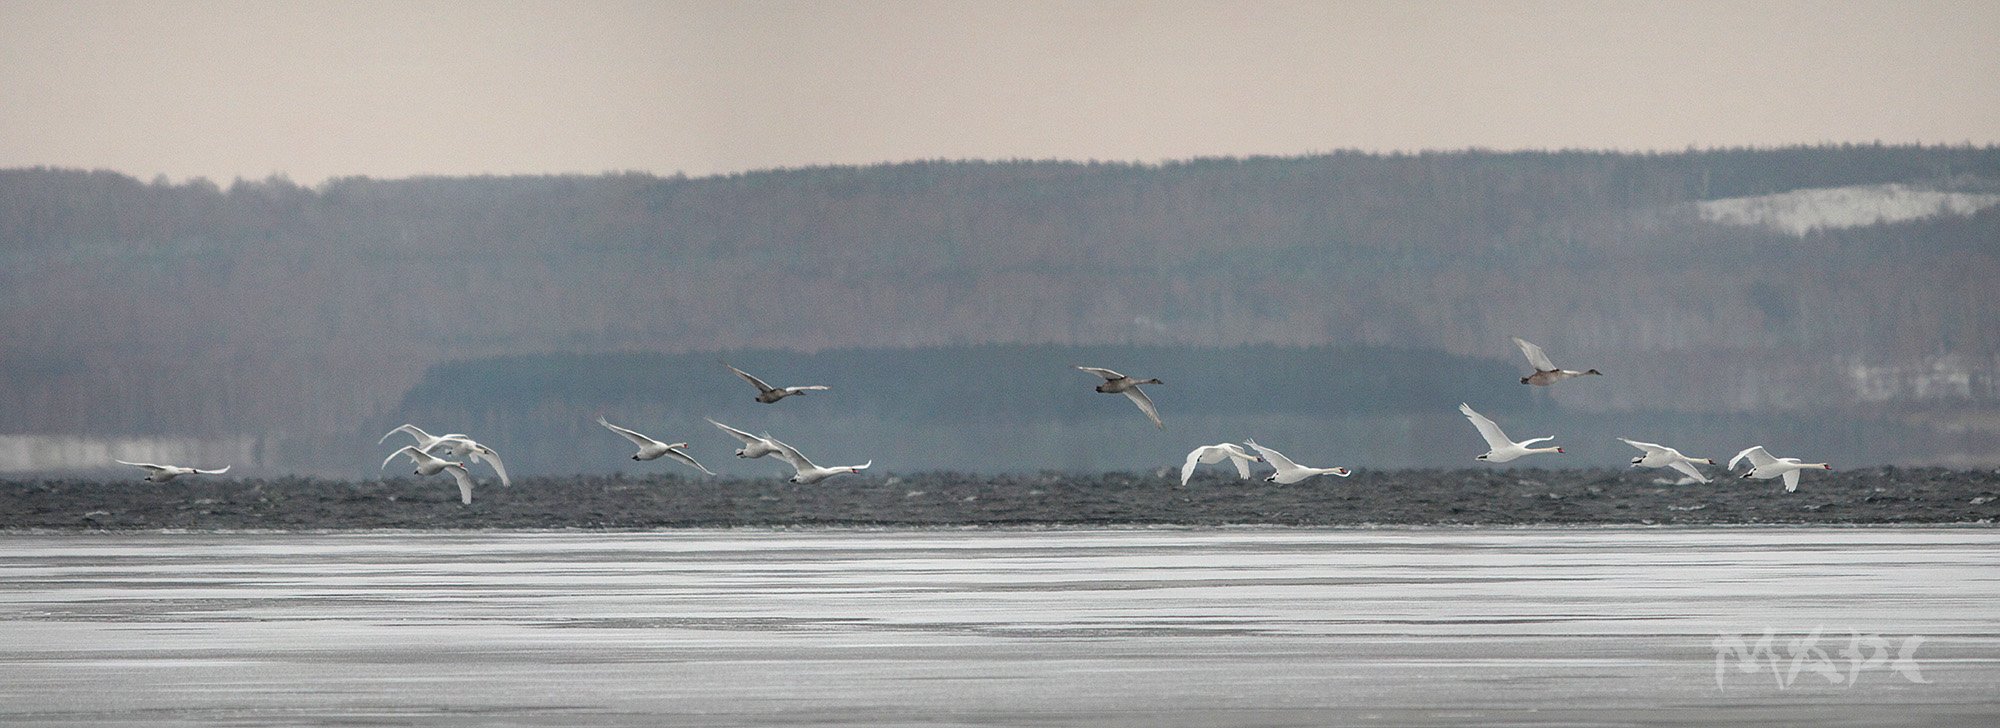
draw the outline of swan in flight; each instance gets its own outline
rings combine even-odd
[[[1554,365],[1544,351],[1538,346],[1518,337],[1512,338],[1537,372],[1520,380],[1522,384],[1540,385],[1545,386],[1564,379],[1587,375],[1602,375],[1596,368],[1583,371],[1561,369]]]
[[[809,391],[825,391],[831,388],[823,385],[813,385],[778,388],[770,386],[762,380],[748,373],[729,365],[725,362],[725,366],[758,389],[760,393],[755,397],[755,401],[768,404],[776,402],[788,396],[805,393]]]
[[[1157,378],[1137,380],[1112,370],[1092,367],[1076,366],[1075,368],[1095,375],[1106,380],[1103,384],[1096,386],[1095,391],[1102,393],[1121,393],[1133,401],[1139,408],[1158,428],[1163,430],[1164,426],[1153,403],[1145,393],[1138,387],[1142,384],[1162,384]]]
[[[384,467],[398,456],[407,454],[413,463],[417,465],[414,474],[421,476],[433,475],[439,472],[449,472],[456,483],[460,492],[462,504],[469,505],[472,501],[473,478],[462,462],[448,461],[430,454],[413,446],[406,446],[390,454],[380,467]]]
[[[1676,449],[1657,444],[1616,438],[1642,451],[1644,455],[1631,459],[1632,466],[1652,468],[1670,467],[1701,483],[1711,482],[1695,466],[1695,464],[1716,464],[1712,459],[1703,458],[1699,459],[1687,457]]]
[[[1739,477],[1744,478],[1768,479],[1782,477],[1787,492],[1794,492],[1798,486],[1800,470],[1809,468],[1832,469],[1828,463],[1804,463],[1796,458],[1777,458],[1768,453],[1762,446],[1753,446],[1738,453],[1728,464],[1729,469],[1733,470],[1739,462],[1747,457],[1753,468]]]
[[[1275,468],[1275,472],[1264,480],[1282,485],[1299,482],[1318,475],[1329,474],[1344,478],[1351,476],[1351,471],[1344,467],[1316,468],[1298,465],[1280,452],[1260,445],[1252,439],[1245,442]]]
[[[410,434],[416,441],[416,447],[421,451],[429,452],[449,438],[465,438],[465,435],[456,433],[439,436],[435,436],[412,424],[406,423],[388,432],[378,440],[378,445],[384,443],[391,436],[399,432]]]
[[[665,456],[682,463],[696,468],[708,475],[715,475],[684,451],[688,442],[664,443],[632,430],[611,424],[601,416],[596,420],[598,424],[624,437],[638,447],[638,452],[631,457],[636,461],[645,461],[652,460]]]
[[[1486,453],[1476,456],[1478,460],[1496,463],[1505,463],[1527,455],[1539,453],[1564,453],[1561,447],[1532,448],[1528,446],[1538,442],[1553,440],[1553,436],[1534,438],[1519,442],[1512,441],[1495,422],[1475,411],[1467,404],[1461,403],[1460,410],[1473,424],[1490,448]]]
[[[115,462],[125,465],[139,467],[150,472],[143,480],[150,482],[159,483],[165,483],[179,476],[199,474],[216,475],[225,473],[233,466],[226,466],[219,469],[207,470],[189,467],[132,462],[114,459]]]
[[[780,448],[775,445],[776,441],[767,436],[758,436],[723,424],[709,418],[705,418],[709,423],[743,443],[743,447],[736,450],[734,454],[739,458],[752,459],[781,453]]]
[[[795,483],[809,485],[836,475],[852,473],[858,473],[872,465],[872,460],[858,466],[830,467],[822,467],[814,464],[796,449],[773,438],[764,439],[778,449],[777,456],[795,468],[796,473],[788,481]]]
[[[1240,446],[1233,443],[1218,443],[1220,444],[1199,447],[1189,452],[1181,470],[1181,483],[1184,487],[1189,481],[1198,463],[1203,464],[1213,464],[1221,462],[1226,459],[1232,461],[1241,479],[1248,479],[1251,473],[1249,463],[1255,461],[1261,462],[1264,458],[1246,451]]]
[[[476,464],[488,459],[504,486],[512,486],[503,463],[492,449],[473,440],[467,435],[456,433],[441,435],[433,435],[414,425],[406,423],[388,432],[377,441],[379,445],[398,432],[407,433],[415,439],[417,449],[428,454],[437,452],[442,446],[451,457],[468,458]]]
[[[435,449],[440,448],[453,457],[465,457],[476,463],[485,462],[493,468],[504,486],[511,486],[504,464],[494,450],[463,435],[447,435],[442,438]]]

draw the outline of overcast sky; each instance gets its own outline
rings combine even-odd
[[[1046,158],[1156,161],[1201,156],[1479,147],[1645,149],[1837,142],[2000,143],[2000,2],[1263,2],[265,2],[0,0],[0,168],[34,165],[115,169],[142,177],[260,178],[279,173],[308,184],[343,175],[648,172],[698,175],[773,167],[947,158]]]

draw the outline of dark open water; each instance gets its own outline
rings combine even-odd
[[[0,722],[39,725],[1116,725],[2000,725],[2000,531],[1966,528],[1689,530],[1130,530],[522,532],[467,533],[0,535]]]

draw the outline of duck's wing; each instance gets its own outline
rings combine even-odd
[[[1491,449],[1501,449],[1515,444],[1495,422],[1475,411],[1467,403],[1461,403],[1460,410],[1472,423]]]
[[[649,437],[635,431],[611,424],[604,417],[599,417],[596,423],[624,437],[639,447],[661,444]]]
[[[1694,478],[1697,482],[1706,483],[1710,480],[1690,463],[1686,460],[1675,460],[1669,463],[1670,467],[1688,476]]]
[[[1785,472],[1782,476],[1785,486],[1786,492],[1795,492],[1799,482],[1800,476],[1800,470],[1794,469]]]
[[[140,467],[149,471],[158,472],[168,470],[167,466],[149,463],[132,462],[114,459],[114,462],[130,466]]]
[[[407,445],[390,454],[377,469],[386,468],[387,464],[392,461],[398,456],[408,453],[412,462],[419,462],[419,455],[422,453],[416,447]]]
[[[1754,469],[1776,461],[1776,457],[1771,456],[1761,445],[1748,448],[1740,452],[1729,461],[1728,468],[1732,470],[1736,467],[1738,463],[1747,457],[1750,461]]]
[[[673,459],[696,468],[711,476],[715,475],[692,457],[679,449],[669,449],[666,454]]]
[[[1080,366],[1075,366],[1076,369],[1087,372],[1109,381],[1113,381],[1125,378],[1125,375],[1110,369]]]
[[[1138,387],[1134,386],[1125,390],[1124,395],[1134,402],[1139,408],[1159,429],[1163,430],[1164,426],[1153,404],[1147,395]]]
[[[472,501],[473,478],[464,466],[456,464],[446,465],[445,470],[450,473],[456,483],[461,495],[462,504],[469,505]]]
[[[762,380],[750,374],[725,363],[725,367],[729,368],[733,372],[757,388],[760,392],[766,392],[771,391],[775,389]]]
[[[1540,347],[1519,337],[1513,337],[1513,340],[1537,371],[1549,371],[1558,369]]]
[[[1257,443],[1253,440],[1247,440],[1246,443],[1257,452],[1270,464],[1279,471],[1286,471],[1300,468],[1300,466],[1278,451],[1268,448]]]

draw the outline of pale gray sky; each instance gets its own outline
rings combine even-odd
[[[2000,2],[810,2],[308,2],[0,0],[0,167],[36,165],[114,169],[143,177],[261,178],[278,172],[310,184],[329,176],[640,171],[697,175],[773,167],[947,158],[1045,158],[1155,161],[1199,156],[1480,147],[1646,149],[1835,142],[2000,143]]]

